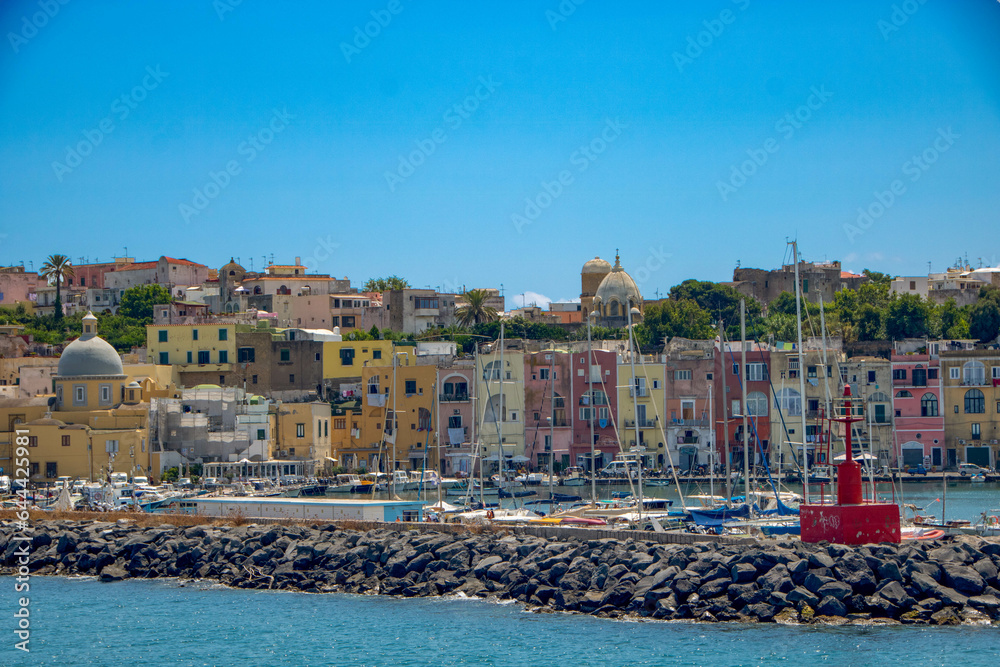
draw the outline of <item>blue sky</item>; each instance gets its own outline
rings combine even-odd
[[[971,262],[997,265],[997,158],[1000,153],[1000,3],[993,0],[809,3],[745,0],[689,3],[564,1],[510,3],[196,1],[124,3],[95,0],[7,0],[0,5],[0,263],[40,262],[51,252],[102,260],[125,253],[146,260],[165,254],[219,266],[233,256],[257,270],[272,253],[279,264],[300,256],[311,269],[355,280],[395,273],[422,287],[500,286],[518,306],[524,292],[560,299],[579,297],[579,266],[597,254],[612,261],[616,247],[647,298],[687,278],[729,280],[735,265],[776,268],[786,256],[785,238],[798,238],[805,259],[843,259],[845,267],[914,275],[942,269],[967,252]]]

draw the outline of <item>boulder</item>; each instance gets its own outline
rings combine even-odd
[[[796,605],[800,602],[804,602],[808,604],[815,604],[819,602],[820,598],[806,588],[800,586],[797,587],[787,594],[785,599],[790,603]]]
[[[950,563],[942,564],[943,575],[943,583],[952,588],[965,595],[977,595],[981,594],[986,584],[981,575],[972,567]]]
[[[119,581],[129,577],[129,575],[125,568],[118,565],[108,565],[101,570],[100,577],[100,582],[110,582]]]
[[[851,586],[841,581],[832,581],[826,583],[821,586],[814,592],[822,598],[832,596],[841,601],[845,600],[853,594],[853,590]]]
[[[740,583],[751,582],[757,577],[757,571],[755,567],[748,563],[738,563],[730,569],[730,575],[733,583]]]
[[[847,615],[847,609],[841,600],[833,595],[826,595],[815,608],[816,613],[825,616],[842,617]]]

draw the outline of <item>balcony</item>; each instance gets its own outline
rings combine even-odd
[[[696,436],[677,436],[677,444],[698,444],[699,440],[699,436],[695,435]]]
[[[901,387],[910,386],[908,378],[893,378],[893,387]]]
[[[670,426],[699,427],[704,428],[710,426],[710,420],[706,419],[674,419],[670,421]]]
[[[649,396],[648,389],[644,388],[641,388],[637,390],[634,388],[629,388],[629,396],[632,397],[636,396],[641,398]]]
[[[625,419],[625,428],[635,428],[638,422],[638,428],[655,428],[657,424],[656,421],[649,420],[631,420]]]
[[[585,397],[580,397],[578,404],[581,406],[606,407],[610,404],[606,400],[602,399],[596,402],[591,402],[589,398]]]
[[[470,402],[470,397],[466,394],[458,393],[460,394],[439,394],[439,400],[441,403],[464,402]]]

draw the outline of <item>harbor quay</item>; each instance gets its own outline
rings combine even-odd
[[[105,582],[166,577],[215,581],[234,588],[287,590],[320,593],[357,593],[415,597],[457,595],[518,602],[537,612],[565,611],[615,618],[803,624],[901,624],[924,625],[997,624],[1000,620],[1000,540],[966,535],[925,541],[847,546],[822,542],[736,540],[689,536],[691,543],[664,543],[663,536],[639,533],[609,537],[569,530],[417,524],[347,521],[298,525],[286,520],[274,523],[219,522],[197,517],[156,525],[151,516],[142,521],[34,520],[27,568],[33,575],[94,576]],[[0,574],[13,574],[20,567],[15,522],[5,520],[0,527]]]

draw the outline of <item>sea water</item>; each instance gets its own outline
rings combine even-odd
[[[460,598],[407,598],[226,589],[219,585],[168,580],[132,580],[103,584],[92,578],[34,577],[30,580],[31,637],[29,654],[15,649],[13,612],[17,604],[13,577],[0,577],[0,591],[7,591],[2,617],[6,618],[5,644],[0,650],[1,665],[105,666],[140,665],[158,666],[249,665],[425,666],[484,665],[537,667],[619,665],[900,665],[995,665],[1000,644],[996,627],[968,627],[825,627],[764,624],[616,621],[582,615],[530,613],[519,605]]]

